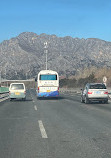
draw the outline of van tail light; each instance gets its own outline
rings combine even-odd
[[[104,93],[104,94],[108,94],[108,91],[107,91],[105,92]]]
[[[59,88],[58,86],[58,90],[59,92]]]
[[[38,88],[38,94],[39,92],[39,86]]]
[[[26,94],[26,91],[24,91],[24,94]]]
[[[10,90],[9,92],[9,96],[11,94]]]
[[[92,92],[88,91],[88,94],[92,94]]]

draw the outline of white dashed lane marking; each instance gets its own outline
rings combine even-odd
[[[40,130],[42,137],[43,138],[48,138],[46,133],[45,129],[41,120],[38,121]]]
[[[35,104],[34,108],[37,112],[37,106]]]

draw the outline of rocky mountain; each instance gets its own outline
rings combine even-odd
[[[50,35],[44,34],[38,35],[34,33],[30,32],[23,32],[18,36],[9,40],[3,41],[0,45],[0,66],[2,77],[9,79],[23,79],[32,77],[36,76],[39,71],[43,69],[45,69],[45,61],[46,55],[44,51],[44,42],[48,42],[48,69],[56,70],[59,74],[60,75],[73,75],[82,69],[93,66],[98,67],[105,67],[103,66],[111,67],[111,42],[107,42],[99,39],[92,38],[88,39],[84,39],[74,38],[68,36],[64,37],[58,37],[55,35]]]

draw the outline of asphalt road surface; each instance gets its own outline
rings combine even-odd
[[[29,90],[31,91],[27,91],[27,97],[26,101],[18,100],[11,101],[8,99],[0,103],[0,158],[111,158],[111,103],[107,104],[100,104],[96,102],[91,104],[85,104],[80,102],[80,98],[79,94],[61,94],[59,99],[47,99],[37,100],[36,95],[34,90]]]

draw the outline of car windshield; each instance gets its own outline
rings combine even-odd
[[[11,87],[12,90],[17,90],[24,89],[24,88],[23,84],[12,84]]]
[[[40,80],[57,80],[57,75],[40,75]]]
[[[90,85],[90,89],[106,89],[106,86],[103,84],[93,84],[95,85]]]

